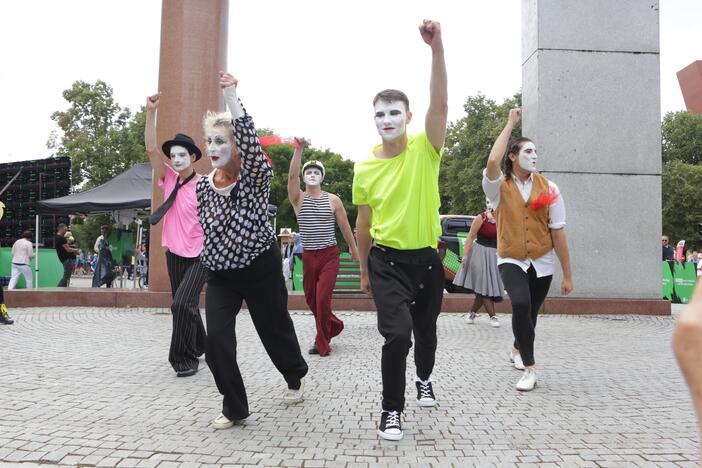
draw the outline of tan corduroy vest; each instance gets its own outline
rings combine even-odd
[[[533,183],[529,201],[525,203],[520,192],[513,179],[507,180],[500,185],[500,200],[495,215],[497,226],[497,252],[500,257],[524,260],[528,258],[535,260],[547,253],[554,247],[548,225],[549,221],[549,205],[542,206],[536,212],[530,207],[530,203],[540,196],[549,192],[548,180],[539,174],[533,173]]]

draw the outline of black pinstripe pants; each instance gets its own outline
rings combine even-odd
[[[173,301],[171,308],[173,324],[169,355],[169,360],[174,370],[179,371],[198,367],[198,357],[204,353],[206,341],[206,333],[198,307],[199,297],[206,279],[207,272],[201,265],[199,258],[185,258],[166,251],[167,268],[171,285]]]

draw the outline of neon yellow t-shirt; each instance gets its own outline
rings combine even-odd
[[[400,250],[411,250],[429,247],[435,248],[441,233],[439,214],[440,201],[438,183],[439,168],[443,148],[437,153],[424,132],[414,136],[409,136],[407,146],[403,152],[391,159],[378,159],[373,152],[381,145],[376,146],[366,158],[355,163],[352,194],[354,205],[368,205],[372,210],[371,235],[376,243]]]

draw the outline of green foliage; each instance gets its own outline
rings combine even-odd
[[[322,190],[335,194],[340,197],[346,210],[351,226],[354,227],[357,211],[352,202],[353,161],[343,159],[340,155],[329,150],[322,150],[309,147],[304,150],[302,158],[302,163],[313,159],[321,161],[324,165],[326,174],[322,186]],[[295,215],[287,194],[287,183],[289,167],[293,152],[293,148],[288,145],[276,145],[265,148],[272,161],[274,174],[271,189],[270,202],[278,206],[277,223],[278,228],[285,227],[291,227],[296,231],[300,231]],[[347,245],[338,231],[337,236],[339,245],[342,249]]]
[[[678,240],[685,239],[688,246],[694,245],[701,246],[700,235],[697,231],[697,224],[702,222],[702,206],[699,202],[699,193],[702,186],[702,165],[687,164],[677,159],[664,163],[662,174],[662,217],[663,233],[669,235],[673,246]]]
[[[133,117],[129,109],[120,107],[114,100],[112,88],[100,79],[94,85],[78,80],[68,89],[63,92],[63,97],[71,104],[66,111],[56,111],[51,116],[61,129],[62,137],[52,133],[46,146],[55,150],[57,156],[68,156],[72,158],[72,182],[74,187],[80,186],[84,189],[92,188],[108,181],[136,163],[148,161],[143,142],[145,119],[145,113],[143,109]]]
[[[676,160],[691,164],[698,164],[702,162],[702,115],[696,115],[686,111],[679,112],[669,112],[664,117],[661,128],[663,162],[665,163]]]
[[[440,173],[440,188],[443,214],[476,214],[485,210],[485,197],[481,188],[482,171],[485,167],[490,150],[495,140],[506,124],[509,109],[521,106],[521,92],[499,104],[481,94],[469,97],[464,106],[466,116],[450,124],[447,135],[445,152]],[[521,135],[521,123],[515,127],[512,136],[517,137]]]

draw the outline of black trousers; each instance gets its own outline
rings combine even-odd
[[[536,272],[532,264],[526,273],[517,265],[506,263],[498,267],[506,290],[512,303],[512,326],[514,337],[514,347],[519,350],[522,359],[525,366],[535,365],[534,352],[535,330],[538,312],[546,297],[552,280],[552,275],[537,278]]]
[[[71,277],[73,273],[75,265],[75,259],[65,259],[62,263],[64,270],[63,276],[56,287],[68,287],[70,284]]]
[[[287,291],[281,269],[282,259],[278,248],[274,245],[261,254],[248,267],[235,270],[209,271],[206,294],[206,311],[208,339],[206,349],[206,361],[212,373],[219,392],[223,395],[222,413],[228,418],[238,420],[246,418],[249,414],[248,402],[244,383],[237,362],[237,343],[235,329],[236,318],[244,299],[247,304],[253,324],[270,359],[288,384],[288,388],[297,389],[308,370],[307,364],[302,356],[293,323],[287,308]]]
[[[182,257],[167,251],[166,258],[173,300],[171,307],[173,324],[169,354],[169,360],[175,372],[198,367],[198,357],[205,352],[206,336],[205,330],[198,306],[200,295],[208,272],[202,267],[199,258],[190,258]]]
[[[405,377],[407,356],[412,345],[412,333],[416,343],[414,353],[417,376],[423,380],[429,379],[433,369],[437,344],[436,325],[442,302],[444,282],[444,276],[441,261],[435,249],[429,248],[414,250],[398,250],[375,245],[370,251],[368,265],[370,282],[377,310],[378,330],[385,339],[382,349],[381,367],[383,386],[382,409],[388,411],[400,411],[404,410],[406,381]]]

